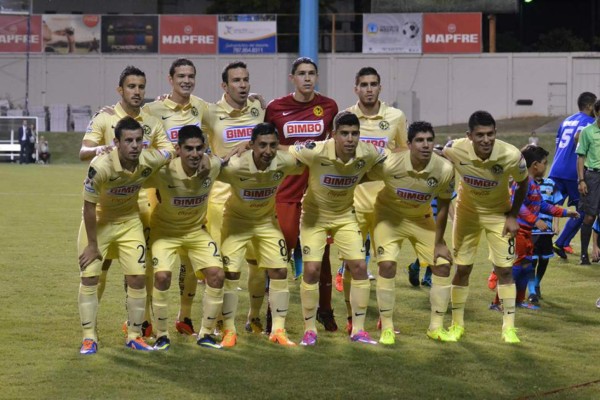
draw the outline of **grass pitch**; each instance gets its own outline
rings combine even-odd
[[[100,345],[96,356],[80,356],[78,352],[81,338],[77,305],[78,276],[76,238],[81,216],[81,189],[87,166],[81,164],[26,166],[0,164],[0,223],[2,234],[0,303],[3,307],[0,316],[0,398],[36,399],[181,398],[312,398],[369,399],[373,398],[478,399],[507,398],[600,399],[600,371],[597,366],[597,342],[600,332],[600,311],[594,306],[599,290],[600,266],[576,266],[578,257],[570,255],[569,262],[552,259],[542,286],[544,299],[540,311],[518,310],[517,323],[522,345],[507,345],[500,340],[501,314],[487,309],[493,295],[485,285],[491,268],[484,245],[479,249],[466,310],[466,335],[461,342],[445,344],[431,341],[425,335],[429,319],[428,289],[410,287],[405,268],[414,258],[413,251],[407,246],[398,266],[395,326],[400,330],[395,347],[350,344],[344,331],[345,309],[342,295],[334,291],[333,300],[340,332],[330,333],[320,330],[318,346],[311,348],[280,348],[268,342],[265,336],[241,333],[238,346],[229,350],[217,351],[200,348],[189,338],[178,336],[173,327],[178,305],[178,289],[172,288],[170,313],[173,345],[168,352],[138,353],[125,348],[120,326],[126,317],[121,273],[118,264],[113,265],[99,313]],[[299,341],[303,335],[298,282],[291,281],[291,302],[287,327],[292,340]],[[377,338],[377,309],[373,283],[366,328]],[[246,290],[241,291],[237,325],[242,332],[247,308]],[[527,142],[526,134],[502,137],[518,146]],[[553,149],[554,134],[541,139],[547,149]],[[194,308],[194,320],[199,324],[200,300],[198,295]]]

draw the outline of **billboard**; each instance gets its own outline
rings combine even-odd
[[[422,31],[422,24],[423,14],[419,13],[410,13],[406,14],[363,14],[363,38],[362,53],[421,53]]]
[[[27,52],[28,30],[28,16],[16,15],[0,15],[0,52]],[[41,16],[32,14],[30,23],[29,46],[29,52],[40,52],[42,40],[41,33]]]
[[[43,51],[49,53],[66,54],[75,53],[79,54],[96,53],[100,51],[100,15],[73,15],[69,14],[65,15],[49,14],[42,17],[42,29],[44,45]]]
[[[215,54],[217,50],[217,17],[213,15],[181,16],[170,15],[160,15],[160,33],[159,52],[163,54]]]
[[[219,53],[224,54],[264,54],[277,52],[277,36],[276,15],[219,15],[218,28],[218,39]]]
[[[158,50],[158,16],[144,16],[140,15],[122,16],[109,15],[102,17],[101,32],[101,49],[102,53],[156,53]]]
[[[482,50],[482,13],[441,13],[439,14],[425,14],[423,20],[423,53],[480,53]]]

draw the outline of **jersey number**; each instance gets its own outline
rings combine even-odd
[[[511,256],[515,254],[515,240],[516,239],[512,238],[508,240],[509,247],[508,248],[508,252]]]
[[[565,128],[562,133],[558,147],[562,149],[567,147],[572,139],[574,128]]]
[[[138,263],[143,264],[145,263],[145,259],[146,247],[143,245],[139,245],[138,244],[137,249],[141,250],[141,254],[138,260]]]
[[[210,247],[214,247],[213,257],[220,257],[220,255],[218,251],[217,244],[214,242],[209,242],[208,245]]]

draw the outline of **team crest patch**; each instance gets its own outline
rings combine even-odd
[[[381,256],[382,255],[384,254],[384,248],[381,246],[380,245],[377,249],[377,254]]]
[[[388,130],[389,128],[389,122],[388,122],[384,120],[380,122],[379,123],[379,128],[382,130]]]
[[[259,110],[257,108],[253,107],[252,109],[251,107],[250,114],[254,117],[258,117],[259,115]]]
[[[212,181],[210,177],[208,177],[203,181],[202,186],[203,188],[207,188],[211,185]]]
[[[224,256],[223,255],[222,260],[224,266],[228,266],[230,263],[230,258],[228,256]]]
[[[304,255],[309,255],[311,250],[309,246],[303,246],[303,247],[302,251]]]
[[[151,132],[151,128],[147,125],[145,124],[142,126],[143,130],[143,135],[145,136],[149,136]]]
[[[88,175],[87,175],[90,180],[94,178],[97,173],[97,172],[94,168],[90,166],[88,171]]]
[[[142,174],[141,172],[142,177],[147,177],[152,173],[152,169],[150,168],[145,168],[142,172]]]
[[[324,113],[324,111],[322,107],[318,105],[313,108],[313,114],[318,117],[321,117]]]
[[[158,258],[154,257],[153,258],[152,260],[153,266],[157,266],[159,262]]]
[[[503,173],[504,171],[503,167],[498,164],[495,164],[491,169],[492,173],[499,175]]]
[[[194,105],[191,109],[191,111],[192,115],[197,116],[199,115],[199,113],[196,107]]]
[[[273,174],[272,179],[272,180],[277,181],[281,180],[283,176],[283,172],[279,171],[277,171]]]
[[[356,166],[355,164],[357,170],[359,170],[365,167],[366,162],[364,160],[360,159],[356,162]]]
[[[433,177],[431,177],[427,179],[427,183],[428,187],[437,187],[439,183],[437,179]]]

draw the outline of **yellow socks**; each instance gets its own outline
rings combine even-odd
[[[79,310],[82,328],[83,328],[83,339],[89,338],[97,342],[96,327],[96,321],[98,306],[98,293],[97,295],[98,285],[87,286],[80,284],[79,288],[78,301]]]
[[[444,319],[450,299],[451,293],[451,285],[452,277],[441,277],[434,274],[432,276],[432,285],[430,291],[430,296],[431,312],[429,330],[433,331],[443,326]]]
[[[235,318],[238,302],[238,293],[237,288],[239,284],[239,279],[235,280],[230,280],[226,278],[224,281],[224,290],[222,307],[223,325],[225,330],[230,330],[236,333],[235,322]]]
[[[452,285],[451,288],[452,312],[452,324],[457,325],[464,327],[464,312],[465,306],[469,291],[469,286],[462,286]]]
[[[153,326],[156,332],[157,338],[163,336],[168,336],[168,290],[163,291],[156,288],[154,288],[153,296],[152,301],[152,307],[154,315],[154,322]]]
[[[193,301],[196,293],[198,280],[190,263],[186,264],[182,264],[180,268],[179,284],[180,290],[180,307],[178,315],[178,320],[182,321],[186,318],[191,318],[192,308]]]
[[[141,329],[144,317],[146,294],[146,289],[134,289],[128,286],[127,289],[127,300],[126,300],[128,315],[128,340],[134,340],[141,336]]]
[[[203,311],[201,328],[197,337],[202,337],[206,334],[212,334],[215,327],[217,318],[221,315],[224,295],[224,288],[214,288],[207,285],[206,284],[203,299]]]
[[[285,328],[285,322],[289,305],[289,288],[287,279],[270,279],[269,298],[269,302],[272,314],[272,332],[276,332],[279,329]]]
[[[259,317],[265,294],[266,282],[266,275],[264,270],[259,269],[257,265],[248,263],[248,281],[249,307],[248,320]]]
[[[311,330],[315,332],[317,331],[316,326],[316,312],[319,299],[318,283],[312,284],[307,283],[303,280],[300,287],[300,294],[303,314],[305,327],[305,332]]]
[[[516,286],[513,282],[513,284],[498,285],[498,296],[503,306],[503,324],[502,329],[511,328],[515,327],[515,319],[516,297]]]
[[[378,275],[376,283],[376,292],[379,311],[381,322],[381,327],[382,331],[388,329],[393,329],[393,313],[395,301],[395,278],[384,278]]]
[[[359,331],[364,330],[364,323],[370,295],[370,282],[368,278],[364,280],[358,280],[352,279],[351,283],[350,298],[350,302],[353,312],[353,324],[352,335],[356,334]]]

